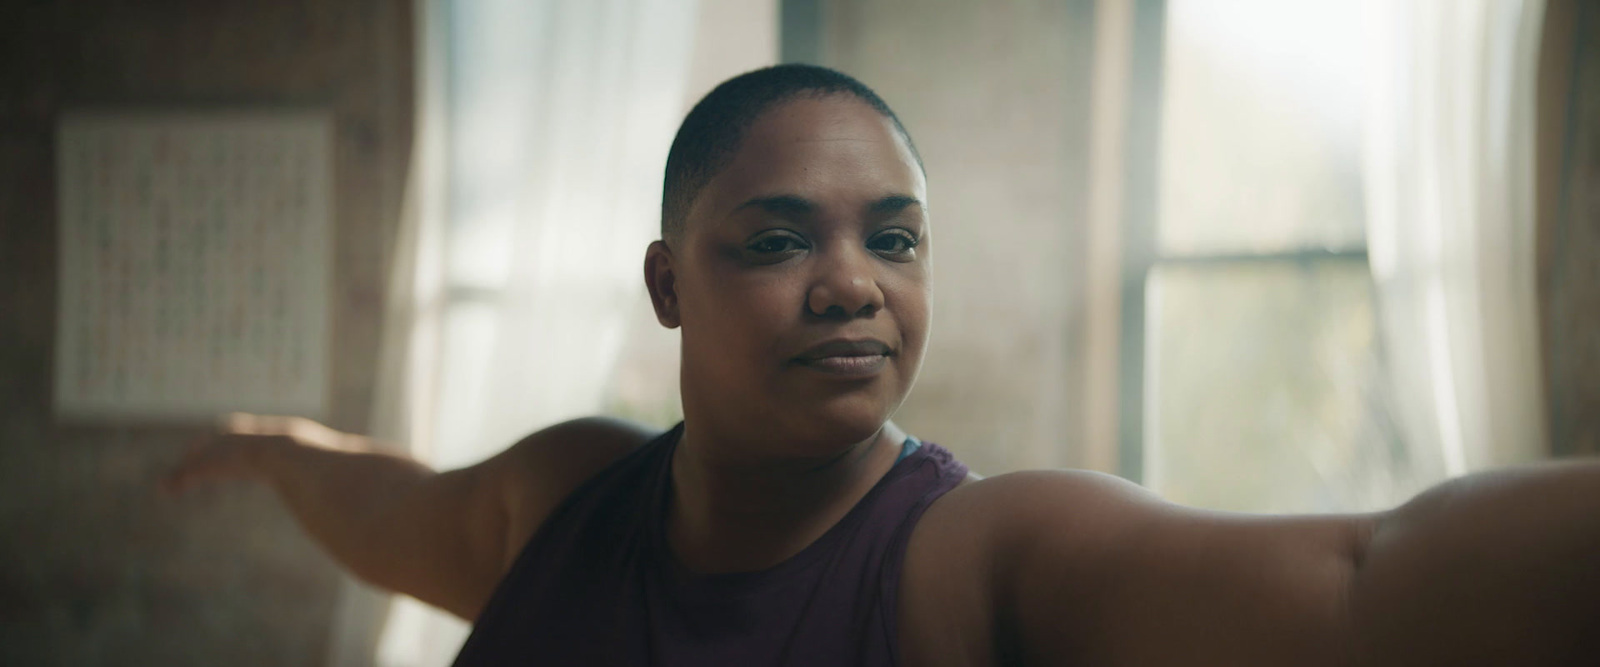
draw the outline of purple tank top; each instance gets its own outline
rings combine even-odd
[[[896,592],[911,530],[929,504],[964,480],[968,469],[938,445],[924,444],[902,458],[833,528],[789,560],[760,572],[702,575],[686,572],[669,552],[663,529],[672,455],[682,429],[681,424],[591,478],[559,506],[531,538],[483,611],[454,664],[458,667],[497,665],[672,666],[741,665],[784,666],[897,665]]]

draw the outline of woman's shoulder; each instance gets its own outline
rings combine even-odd
[[[507,554],[508,562],[554,510],[588,481],[663,434],[660,430],[634,422],[608,417],[586,417],[565,422],[543,429],[522,439],[489,462],[494,465],[493,483],[500,489],[509,526],[506,544],[513,549]]]
[[[993,584],[996,570],[1015,571],[1019,560],[1035,555],[1041,543],[1071,543],[1070,551],[1084,551],[1113,538],[1116,527],[1126,527],[1131,518],[1148,513],[1152,503],[1161,503],[1141,487],[1111,475],[1086,470],[1028,470],[986,477],[970,474],[962,483],[933,502],[913,530],[907,553],[907,570],[950,581],[978,575]]]
[[[1081,547],[1089,551],[1109,533],[1088,527],[1093,523],[1118,520],[1116,506],[1143,494],[1136,486],[1109,475],[1087,471],[1021,471],[984,478],[974,474],[933,502],[914,529],[907,549],[898,603],[900,646],[911,663],[935,665],[973,665],[996,664],[997,641],[1008,634],[998,626],[1023,589],[1056,589],[1058,581],[1029,580],[1036,561],[1050,560],[1050,569],[1073,570],[1071,551]],[[1058,545],[1072,543],[1073,549],[1051,549],[1047,555],[1036,548],[1042,544]]]
[[[914,532],[911,548],[925,548],[931,553],[966,552],[972,558],[988,563],[1004,563],[1026,555],[1044,542],[1071,542],[1070,551],[1080,552],[1115,539],[1115,534],[1169,506],[1141,486],[1112,475],[1088,470],[1026,470],[984,478],[973,474],[930,506]]]

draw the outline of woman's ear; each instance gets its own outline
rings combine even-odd
[[[664,242],[659,240],[651,243],[647,250],[644,265],[644,277],[658,321],[666,328],[676,328],[681,325],[678,295],[676,289],[676,279],[671,250]]]

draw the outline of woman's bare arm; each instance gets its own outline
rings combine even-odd
[[[1369,516],[1259,516],[1202,511],[1169,504],[1124,481],[1089,473],[1030,473],[993,478],[988,494],[1011,515],[998,539],[1009,583],[1005,587],[1028,664],[1179,665],[1551,665],[1592,664],[1600,654],[1600,544],[1600,462],[1575,462],[1478,474],[1446,483],[1394,511]]]
[[[367,438],[335,431],[304,419],[234,415],[217,436],[193,450],[166,480],[175,493],[211,480],[256,479],[273,488],[304,529],[352,574],[374,585],[410,595],[470,621],[476,617],[521,546],[554,507],[582,481],[652,436],[648,431],[628,423],[600,418],[576,420],[539,431],[479,465],[438,473],[411,459],[379,452]]]
[[[1392,666],[1419,664],[1488,665],[1561,665],[1600,664],[1600,490],[1600,460],[1543,464],[1468,476],[1440,485],[1380,519],[1352,583],[1350,609],[1365,664]]]

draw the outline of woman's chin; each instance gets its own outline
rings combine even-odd
[[[874,436],[888,420],[889,412],[881,406],[852,404],[824,406],[796,421],[793,428],[803,440],[829,446],[849,446]]]

